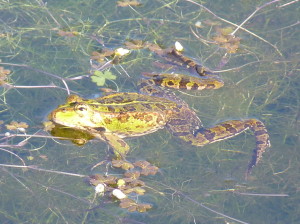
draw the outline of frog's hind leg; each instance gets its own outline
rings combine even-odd
[[[266,148],[270,147],[269,134],[268,136],[267,130],[264,124],[260,121],[256,119],[249,119],[245,120],[231,120],[220,123],[215,126],[210,128],[206,128],[200,127],[199,129],[195,130],[191,133],[183,135],[178,135],[178,133],[172,133],[176,136],[193,145],[198,146],[202,146],[229,138],[231,138],[249,129],[254,133],[256,140],[256,147],[253,151],[252,159],[250,161],[246,173],[246,178],[250,174],[253,167],[261,160],[262,156],[266,149]]]
[[[153,79],[141,79],[138,83],[138,87],[140,92],[143,94],[168,99],[177,103],[178,104],[187,106],[187,104],[173,92],[166,89],[159,85],[157,85],[155,80]]]

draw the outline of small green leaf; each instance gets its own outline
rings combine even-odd
[[[91,76],[91,78],[92,82],[96,83],[97,86],[103,86],[105,83],[105,78],[103,77],[95,76]]]
[[[106,79],[111,80],[115,80],[116,78],[115,74],[114,76],[110,71],[105,71],[104,73],[100,71],[97,71],[97,69],[91,77],[91,80],[99,86],[103,86],[105,83],[105,81]]]
[[[93,76],[102,76],[103,74],[103,72],[97,70],[95,71],[94,72]]]
[[[114,76],[110,71],[106,71],[103,73],[103,77],[105,77],[107,79],[111,80],[115,80],[116,78],[115,74]]]

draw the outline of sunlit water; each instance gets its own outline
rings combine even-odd
[[[241,38],[237,53],[227,53],[228,49],[214,43],[218,28],[239,25],[258,7],[262,6],[268,1],[214,1],[203,3],[206,9],[189,1],[142,1],[142,6],[118,7],[115,1],[106,0],[88,1],[50,1],[44,6],[40,1],[29,0],[25,1],[1,1],[0,6],[0,42],[1,60],[0,65],[12,72],[7,80],[11,88],[2,88],[0,117],[4,123],[1,127],[2,137],[7,131],[4,125],[15,121],[28,123],[27,134],[43,136],[26,139],[27,144],[23,145],[25,137],[1,139],[0,163],[14,165],[32,165],[46,170],[41,170],[1,167],[0,188],[0,223],[240,223],[208,210],[204,206],[246,223],[299,223],[299,155],[297,146],[299,142],[299,29],[298,18],[299,4],[280,1],[260,9],[234,36]],[[185,47],[185,54],[197,60],[213,70],[222,70],[219,75],[225,80],[225,86],[218,90],[178,93],[198,114],[206,127],[228,119],[257,118],[265,122],[270,135],[272,147],[264,154],[261,163],[256,167],[248,181],[244,181],[244,173],[256,142],[251,132],[200,148],[184,144],[164,130],[138,138],[128,140],[132,150],[127,157],[128,161],[146,160],[160,167],[158,175],[141,178],[148,187],[146,195],[136,198],[139,202],[152,204],[153,208],[145,213],[131,213],[119,207],[117,202],[108,197],[95,196],[93,187],[88,185],[84,177],[44,171],[51,170],[83,175],[98,173],[121,174],[120,170],[102,165],[91,171],[92,166],[108,158],[109,150],[105,143],[94,140],[81,147],[66,141],[53,141],[43,129],[42,124],[48,113],[64,101],[67,94],[66,87],[59,77],[67,79],[67,86],[71,91],[84,97],[94,97],[101,94],[98,86],[86,77],[70,80],[75,77],[88,76],[91,69],[90,54],[105,47],[113,49],[119,47],[128,39],[140,39],[169,47],[177,40]],[[120,65],[116,65],[109,70],[118,78],[113,82],[107,79],[104,87],[122,91],[136,91],[135,85],[142,72],[161,71],[152,64],[160,58],[146,50],[139,50],[131,53]],[[68,36],[60,31],[77,33]],[[24,134],[19,131],[9,131],[13,133]],[[40,89],[33,86],[45,86]]]

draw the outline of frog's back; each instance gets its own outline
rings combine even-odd
[[[91,106],[96,110],[101,113],[101,119],[102,125],[106,127],[106,132],[111,132],[121,138],[139,136],[155,132],[156,130],[164,128],[170,116],[173,112],[174,108],[177,108],[177,104],[170,100],[162,98],[145,95],[137,93],[115,93],[94,100]]]
[[[99,98],[95,99],[95,103],[93,105],[103,112],[123,113],[134,112],[166,112],[174,109],[178,105],[174,102],[168,99],[157,97],[136,93],[115,93]]]

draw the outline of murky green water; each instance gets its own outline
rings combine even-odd
[[[260,9],[235,34],[241,41],[237,53],[230,53],[213,42],[213,37],[217,35],[217,27],[226,27],[234,24],[239,25],[259,7],[268,1],[196,1],[205,8],[186,0],[172,1],[143,1],[140,7],[118,7],[115,1],[105,0],[79,1],[48,1],[47,6],[36,0],[21,1],[0,1],[0,65],[12,72],[6,80],[10,84],[1,89],[0,104],[0,118],[4,123],[1,127],[0,158],[1,167],[0,186],[0,223],[202,223],[241,223],[207,210],[204,206],[246,223],[300,223],[299,209],[299,116],[300,112],[299,45],[299,2],[278,1]],[[177,140],[164,130],[138,138],[128,140],[132,150],[127,158],[129,161],[146,160],[160,167],[160,174],[142,178],[149,188],[146,195],[136,198],[140,202],[153,204],[153,208],[146,213],[129,213],[108,197],[94,197],[94,189],[85,182],[84,177],[47,172],[51,170],[83,175],[102,173],[119,174],[120,170],[99,166],[91,172],[91,167],[109,156],[107,144],[94,140],[80,148],[66,141],[54,140],[43,129],[42,123],[50,111],[63,102],[67,94],[66,87],[60,78],[64,78],[70,91],[85,97],[95,97],[102,92],[88,77],[71,80],[75,77],[88,76],[91,69],[90,54],[105,47],[112,48],[121,47],[127,39],[139,39],[160,44],[167,47],[178,41],[185,47],[186,54],[214,70],[221,70],[220,74],[226,83],[222,89],[197,92],[177,93],[195,109],[205,125],[212,125],[224,120],[254,117],[264,121],[269,131],[272,146],[264,155],[261,163],[256,167],[248,181],[244,181],[244,173],[256,142],[250,131],[231,139],[199,148],[186,145]],[[135,85],[142,72],[160,71],[151,64],[160,58],[145,50],[132,52],[120,65],[113,66],[110,71],[117,76],[116,82],[107,81],[104,87],[122,91],[136,91]],[[20,130],[10,131],[3,126],[11,121],[26,122],[29,126],[26,131],[27,137],[5,137],[5,133],[24,135]],[[58,35],[61,30],[79,32],[74,35]],[[41,170],[19,168],[24,164]],[[5,163],[15,167],[4,167]],[[201,27],[194,26],[201,21]]]

